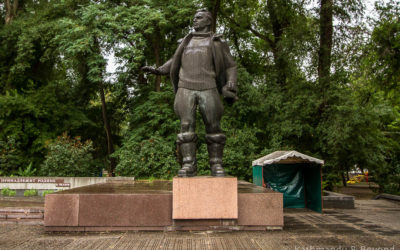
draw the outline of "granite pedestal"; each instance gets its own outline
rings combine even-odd
[[[231,177],[215,177],[205,176],[203,177],[181,178],[177,177],[173,179],[173,219],[238,219],[238,207],[237,178]]]
[[[106,231],[151,230],[172,231],[185,230],[256,230],[279,229],[283,228],[283,198],[282,194],[271,190],[256,186],[250,183],[242,181],[237,182],[236,178],[230,177],[193,177],[191,178],[178,178],[177,182],[167,181],[157,181],[149,182],[137,181],[133,183],[106,183],[87,186],[46,195],[44,221],[46,231]],[[222,181],[230,193],[222,196],[214,193],[218,187],[223,188]],[[189,190],[193,191],[198,194],[190,197]],[[196,206],[202,208],[195,213],[192,213]],[[212,191],[209,196],[204,194]],[[183,199],[188,199],[186,203]]]

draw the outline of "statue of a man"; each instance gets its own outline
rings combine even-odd
[[[195,132],[196,121],[195,121],[197,106],[202,116],[206,130],[206,140],[208,148],[210,166],[213,176],[225,176],[225,172],[222,166],[222,162],[223,150],[226,138],[220,127],[220,122],[223,112],[223,106],[219,94],[222,94],[230,103],[237,99],[236,93],[237,89],[237,67],[230,53],[227,43],[222,39],[220,35],[211,32],[212,16],[210,12],[205,9],[201,9],[196,12],[193,22],[193,26],[195,31],[184,37],[180,43],[173,57],[163,65],[157,68],[145,66],[141,70],[159,75],[170,75],[176,95],[174,105],[175,113],[179,116],[181,127],[180,132],[177,136],[177,143],[179,146],[182,157],[182,167],[178,173],[178,177],[187,177],[197,175],[196,149],[197,136]]]

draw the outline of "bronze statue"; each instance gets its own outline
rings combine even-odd
[[[197,136],[195,132],[195,117],[197,106],[202,116],[206,130],[206,140],[208,148],[210,166],[213,176],[225,176],[225,172],[222,166],[222,162],[223,150],[226,138],[220,127],[220,121],[224,110],[219,94],[221,94],[230,102],[237,100],[237,67],[230,53],[227,43],[222,39],[221,35],[211,32],[212,16],[210,12],[204,9],[201,9],[196,12],[193,22],[193,26],[195,31],[184,37],[180,43],[173,57],[163,65],[157,68],[147,66],[142,68],[143,71],[152,73],[158,75],[169,75],[174,86],[175,96],[174,108],[175,112],[180,118],[181,128],[180,132],[177,136],[177,144],[179,145],[182,156],[182,167],[178,173],[178,177],[187,177],[197,175],[196,150]]]

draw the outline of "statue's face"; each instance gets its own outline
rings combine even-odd
[[[204,30],[203,29],[210,26],[211,25],[211,21],[209,19],[206,15],[206,14],[202,12],[199,12],[195,14],[193,21],[193,26],[196,31],[200,30]]]

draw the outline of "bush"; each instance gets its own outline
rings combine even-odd
[[[98,174],[98,170],[95,165],[91,152],[94,151],[92,142],[89,140],[82,143],[80,137],[71,138],[65,133],[53,142],[47,145],[48,151],[41,169],[43,175],[50,176],[95,176]]]
[[[1,194],[4,196],[14,196],[16,195],[16,191],[12,190],[8,188],[5,188],[1,190]]]
[[[373,171],[372,172],[374,178],[374,182],[376,182],[379,186],[379,192],[383,193],[387,193],[395,195],[400,195],[400,161],[398,162],[392,162],[392,164],[386,166],[382,166],[378,168]]]
[[[50,194],[54,193],[54,190],[45,190],[42,194],[43,198],[44,197],[48,194]]]
[[[36,196],[38,195],[38,191],[34,189],[29,189],[31,190],[26,190],[24,191],[24,195],[25,197]]]
[[[120,160],[115,172],[119,175],[128,176],[134,176],[138,178],[143,177],[149,177],[164,178],[168,179],[174,176],[180,168],[175,156],[175,152],[174,143],[159,136],[153,136],[149,139],[139,140],[134,136],[127,140],[124,144],[116,153]]]

